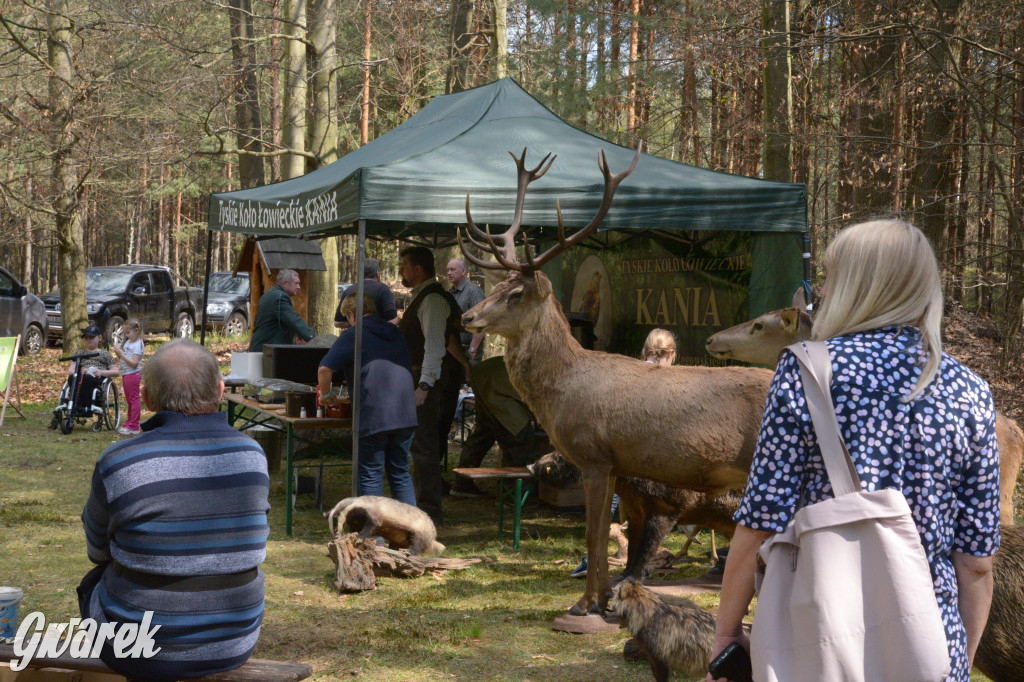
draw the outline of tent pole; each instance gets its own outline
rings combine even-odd
[[[200,344],[205,346],[205,340],[207,321],[207,312],[209,285],[211,270],[212,248],[213,231],[208,228],[208,233],[203,291],[202,308],[200,319],[201,323]]]
[[[361,495],[358,486],[359,438],[360,411],[361,405],[361,353],[363,336],[364,294],[364,268],[366,227],[364,219],[359,219],[358,224],[356,283],[356,320],[354,346],[354,365],[352,393],[352,486],[353,496]]]

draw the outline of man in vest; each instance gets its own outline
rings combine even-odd
[[[414,467],[413,476],[417,505],[430,516],[436,524],[441,522],[443,486],[438,427],[440,417],[442,393],[448,381],[448,371],[444,360],[448,347],[458,349],[458,327],[461,311],[457,303],[435,278],[433,253],[425,247],[416,246],[403,249],[400,254],[400,273],[403,285],[411,288],[412,299],[399,324],[409,350],[413,376],[416,383],[417,427],[411,447],[411,454]]]

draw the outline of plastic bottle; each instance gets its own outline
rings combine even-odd
[[[317,418],[323,418],[324,416],[324,408],[322,405],[318,407],[317,412]]]
[[[304,406],[300,409],[300,413],[299,417],[303,419],[307,417],[306,410]]]

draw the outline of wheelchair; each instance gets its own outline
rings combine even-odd
[[[105,428],[116,431],[121,421],[121,415],[119,393],[116,383],[109,377],[103,379],[100,385],[93,390],[91,407],[80,406],[82,385],[81,361],[90,357],[95,357],[99,353],[82,351],[60,359],[60,361],[75,361],[75,373],[68,378],[61,389],[59,400],[50,424],[51,429],[59,428],[63,434],[71,434],[76,424],[85,425],[89,419],[95,417],[91,430],[98,432]]]

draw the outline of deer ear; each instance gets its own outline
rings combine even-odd
[[[807,303],[806,301],[804,287],[802,286],[795,291],[792,302],[792,307],[801,312],[807,313]]]
[[[794,332],[799,329],[800,319],[800,312],[796,307],[784,309],[781,313],[782,323],[784,330]]]

